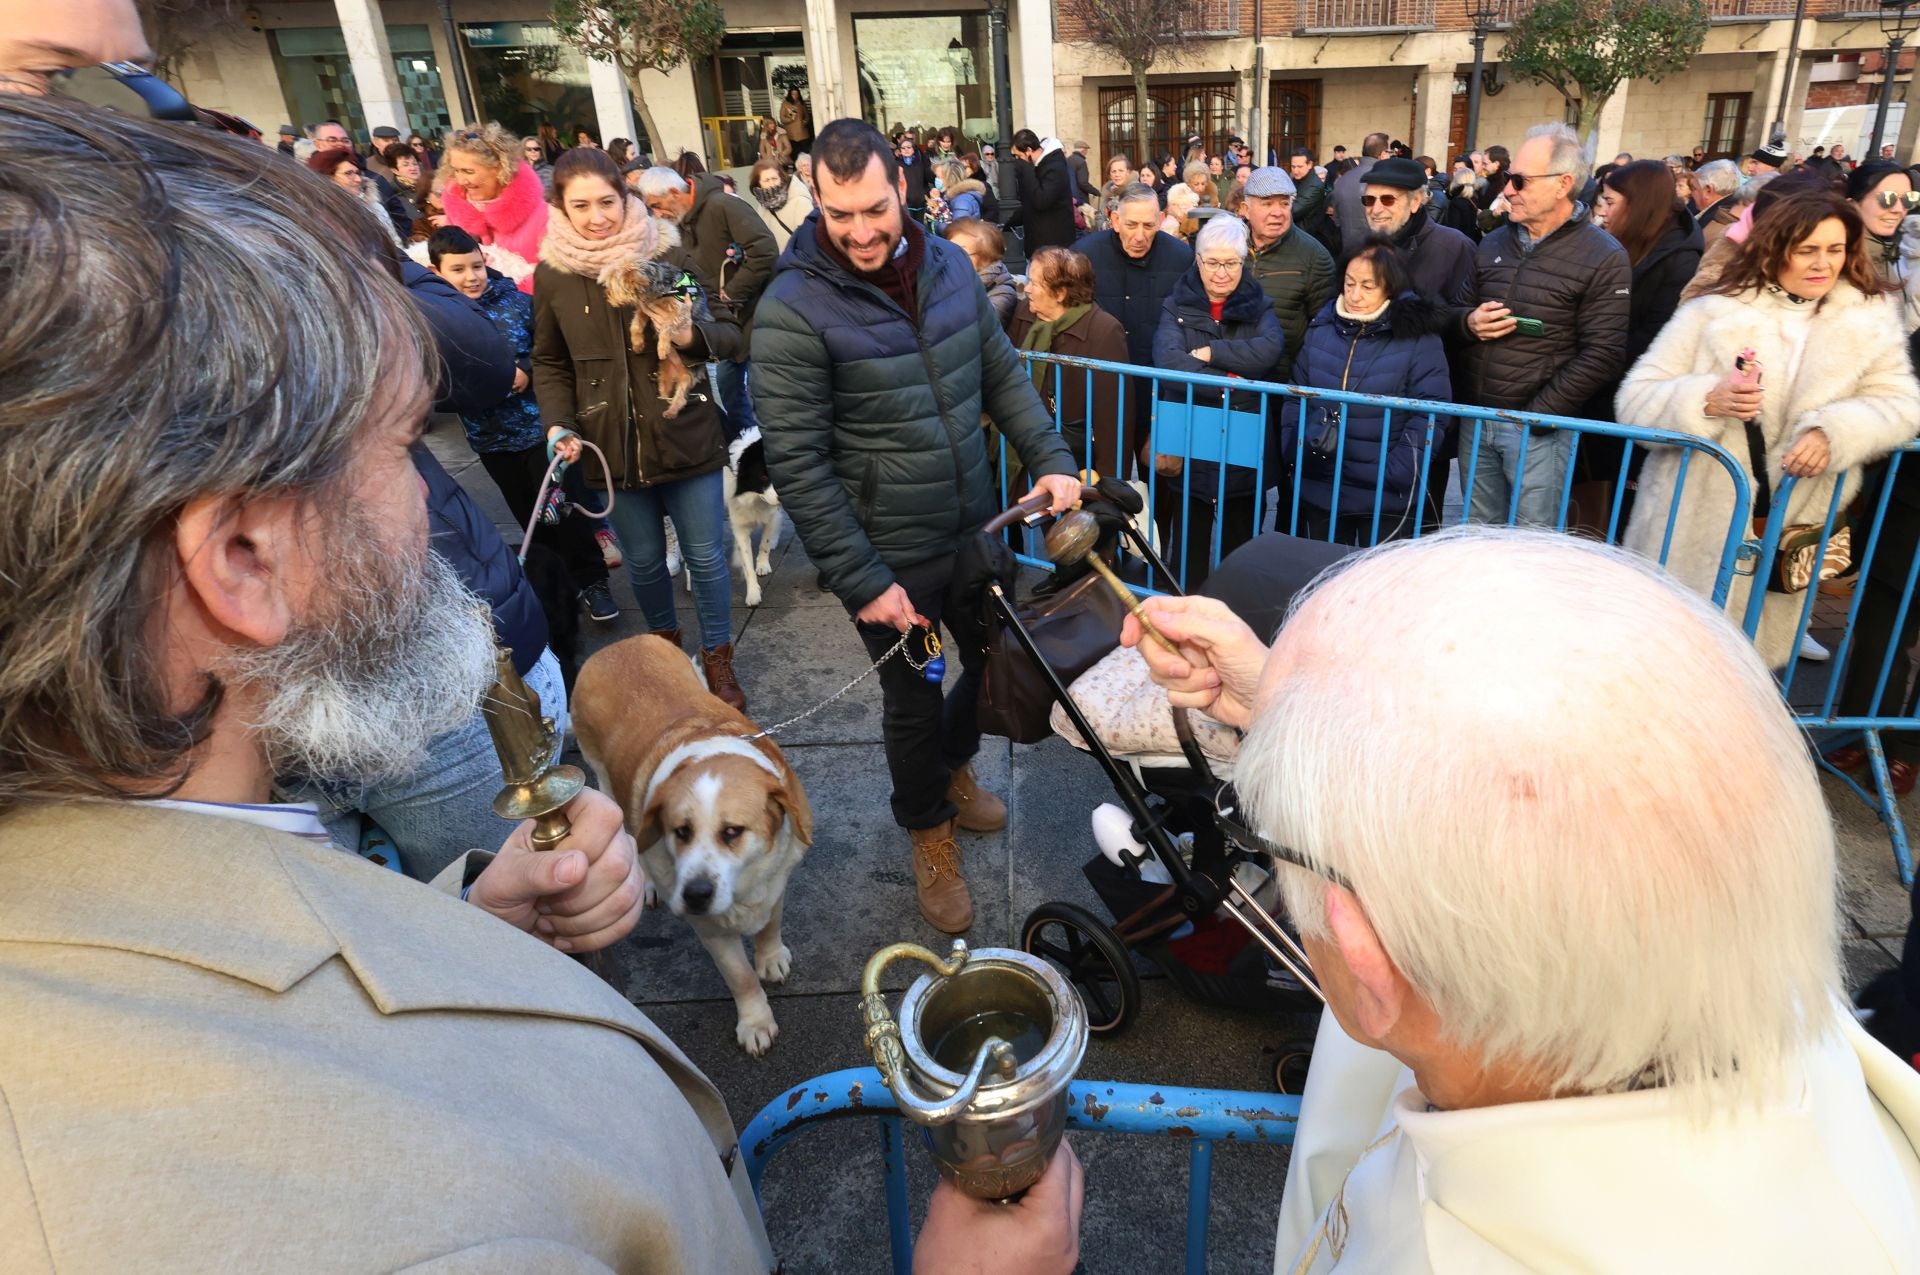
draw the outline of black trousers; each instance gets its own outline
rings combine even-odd
[[[1194,475],[1191,484],[1190,514],[1182,514],[1182,500],[1188,489],[1182,476],[1157,475],[1154,481],[1154,515],[1162,546],[1161,556],[1173,570],[1183,572],[1182,592],[1194,593],[1211,572],[1211,554],[1216,516],[1220,521],[1220,555],[1222,559],[1254,536],[1257,493],[1250,491],[1235,493],[1231,476],[1224,504],[1216,510],[1217,476],[1204,464]],[[1234,473],[1252,475],[1250,470],[1238,470]],[[1278,524],[1283,531],[1288,522]]]
[[[1377,543],[1374,539],[1374,519],[1371,511],[1363,514],[1340,514],[1337,519],[1330,518],[1329,511],[1312,508],[1303,502],[1298,513],[1299,537],[1359,548],[1412,537],[1417,516],[1409,507],[1398,510],[1383,509],[1380,514]],[[1333,535],[1328,534],[1330,521],[1333,525]]]
[[[940,684],[929,682],[899,654],[886,661],[878,672],[883,694],[883,740],[893,787],[891,806],[897,824],[908,829],[932,828],[956,816],[958,810],[947,797],[951,773],[967,764],[979,750],[977,710],[987,639],[978,617],[968,614],[953,590],[953,555],[897,569],[894,575],[919,613],[948,634],[944,652],[949,663],[958,658],[961,674],[945,694]],[[877,659],[899,641],[901,633],[885,626],[862,623],[856,626],[871,659]],[[917,661],[924,656],[910,647]]]
[[[479,453],[480,461],[500,491],[522,530],[532,517],[548,462],[543,444],[518,451]],[[587,520],[571,513],[557,524],[541,523],[535,527],[534,542],[553,550],[563,561],[576,591],[607,579],[606,564]],[[512,547],[518,549],[517,537]]]

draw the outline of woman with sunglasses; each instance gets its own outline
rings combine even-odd
[[[1897,309],[1878,299],[1885,292],[1856,205],[1830,192],[1811,191],[1782,198],[1763,211],[1727,268],[1703,295],[1683,305],[1627,375],[1616,398],[1618,421],[1675,430],[1714,441],[1738,460],[1756,492],[1749,455],[1756,444],[1774,491],[1788,474],[1799,480],[1784,507],[1777,501],[1770,519],[1783,525],[1824,522],[1837,483],[1843,504],[1860,488],[1859,469],[1920,434],[1920,398]],[[1680,488],[1682,450],[1656,447],[1646,460],[1623,545],[1657,561],[1671,536],[1664,564],[1683,583],[1705,595],[1713,590],[1734,509],[1734,486],[1717,466],[1691,465]],[[1802,594],[1768,592],[1754,643],[1771,668],[1786,666],[1799,639]],[[1725,607],[1736,620],[1743,619],[1755,579],[1735,573]],[[1735,359],[1752,354],[1744,371]]]
[[[1912,174],[1898,163],[1875,160],[1856,169],[1848,178],[1847,193],[1858,212],[1869,236],[1869,253],[1883,281],[1897,291],[1907,332],[1920,328],[1920,270],[1914,269],[1914,257],[1920,257],[1920,230],[1905,229],[1906,219],[1920,211],[1920,191],[1916,191]]]

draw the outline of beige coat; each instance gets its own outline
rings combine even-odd
[[[1726,450],[1752,485],[1746,429],[1738,420],[1705,415],[1705,398],[1745,347],[1755,350],[1763,370],[1763,407],[1759,418],[1773,490],[1780,490],[1782,457],[1811,428],[1824,430],[1831,450],[1827,472],[1795,484],[1785,523],[1824,522],[1836,481],[1844,483],[1846,500],[1860,487],[1859,469],[1920,434],[1920,388],[1911,369],[1897,305],[1890,299],[1870,299],[1842,281],[1814,312],[1797,374],[1789,378],[1783,322],[1795,303],[1772,291],[1735,297],[1712,294],[1684,303],[1625,377],[1616,398],[1616,419],[1624,424],[1673,430],[1710,440]],[[1688,467],[1666,566],[1687,587],[1710,595],[1729,531],[1734,511],[1733,486],[1721,464],[1701,454]],[[1650,448],[1623,545],[1658,561],[1679,479],[1680,448]],[[1793,648],[1803,595],[1769,593],[1754,643],[1771,668],[1784,666]],[[1735,573],[1726,608],[1736,623],[1743,621],[1753,577]]]
[[[758,1272],[770,1268],[765,1238],[733,1158],[733,1129],[719,1096],[694,1066],[621,996],[566,957],[473,907],[346,853],[228,819],[114,803],[17,811],[0,822],[0,1272],[389,1271],[421,1265],[467,1272]]]

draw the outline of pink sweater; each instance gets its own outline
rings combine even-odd
[[[514,280],[521,292],[532,293],[534,269],[540,258],[540,249],[548,223],[549,209],[540,177],[530,166],[516,163],[514,175],[494,200],[488,202],[484,208],[476,206],[458,184],[448,183],[442,196],[448,222],[469,232],[484,246],[487,264]]]

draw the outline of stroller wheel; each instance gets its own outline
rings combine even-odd
[[[1312,1052],[1313,1038],[1284,1039],[1275,1051],[1273,1065],[1273,1086],[1278,1093],[1297,1096],[1304,1093]]]
[[[1123,1031],[1137,1014],[1141,999],[1140,983],[1128,949],[1106,924],[1082,907],[1060,902],[1047,902],[1032,910],[1022,926],[1021,949],[1058,965],[1079,992],[1087,1010],[1089,1031],[1109,1035]]]

